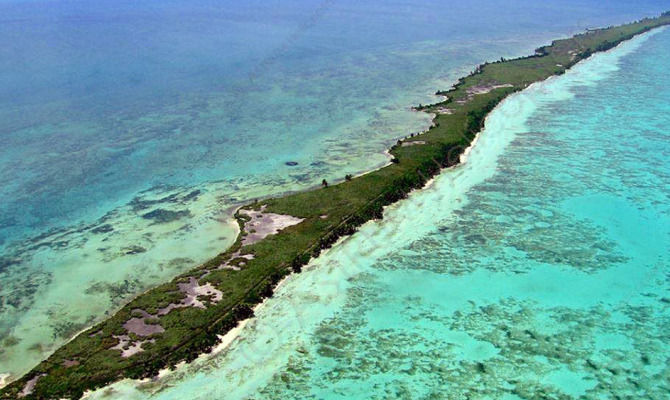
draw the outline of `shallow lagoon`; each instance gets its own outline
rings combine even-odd
[[[606,54],[599,54],[566,73],[509,98],[488,117],[487,126],[465,165],[440,175],[428,189],[412,194],[409,199],[387,209],[384,221],[366,224],[358,234],[326,253],[302,274],[293,276],[261,308],[227,352],[203,358],[154,382],[139,384],[127,381],[97,392],[92,398],[448,398],[517,399],[540,394],[553,398],[665,398],[668,392],[669,257],[670,181],[668,135],[670,94],[658,89],[670,83],[667,70],[670,29],[635,39]]]

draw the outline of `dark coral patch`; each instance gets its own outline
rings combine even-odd
[[[143,217],[141,218],[153,220],[155,224],[156,223],[165,223],[172,222],[191,215],[190,210],[175,211],[167,210],[158,208],[141,216]]]

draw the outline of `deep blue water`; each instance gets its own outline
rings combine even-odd
[[[486,59],[525,54],[550,39],[596,26],[620,23],[663,11],[663,2],[508,2],[472,2],[290,1],[213,2],[199,1],[4,1],[0,1],[0,260],[0,374],[24,372],[79,330],[104,316],[130,297],[220,252],[236,237],[226,209],[245,199],[309,187],[326,177],[331,181],[387,162],[383,150],[398,137],[425,127],[429,117],[410,112],[409,105],[433,100],[430,94]],[[164,221],[151,218],[154,210],[169,210],[174,218]]]

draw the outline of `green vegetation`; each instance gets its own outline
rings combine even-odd
[[[406,197],[410,191],[420,188],[443,168],[457,164],[460,156],[483,126],[486,115],[505,97],[533,83],[564,72],[573,65],[594,52],[608,49],[636,35],[662,25],[670,24],[670,14],[617,27],[589,31],[538,49],[534,56],[483,64],[451,90],[437,93],[448,97],[444,102],[416,108],[435,114],[433,127],[423,134],[409,136],[390,149],[394,161],[384,168],[353,178],[348,176],[342,183],[329,185],[325,180],[319,189],[256,202],[243,208],[298,217],[304,220],[252,244],[243,244],[243,233],[232,248],[193,270],[139,296],[111,317],[77,336],[23,377],[2,390],[0,398],[15,399],[31,379],[40,376],[29,398],[78,398],[87,390],[103,386],[123,378],[141,378],[155,375],[162,368],[171,367],[183,360],[190,361],[216,344],[217,338],[253,314],[252,307],[271,295],[276,284],[290,272],[299,272],[306,263],[343,236],[352,234],[367,220],[382,218],[383,207]],[[207,308],[184,307],[173,309],[164,315],[157,315],[160,309],[181,301],[186,296],[177,285],[186,283],[195,277],[201,286],[210,283],[223,295],[220,301],[214,303],[211,296],[200,296]],[[122,326],[131,318],[141,318],[145,313],[152,314],[145,319],[146,324],[160,324],[166,331],[140,338]],[[123,358],[119,349],[114,349],[121,335],[128,335],[131,340],[143,340],[142,352]],[[238,212],[237,217],[241,228],[250,221],[250,217]],[[158,220],[176,217],[162,214],[147,216]],[[232,267],[218,269],[225,264]]]

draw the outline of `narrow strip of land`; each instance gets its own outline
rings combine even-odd
[[[366,221],[382,218],[383,207],[406,197],[409,192],[422,186],[442,169],[457,164],[461,155],[482,128],[487,114],[508,95],[551,76],[560,74],[595,52],[607,50],[632,37],[660,26],[670,24],[670,12],[659,16],[620,26],[589,31],[538,49],[533,56],[482,64],[472,74],[462,79],[450,90],[437,93],[446,97],[445,101],[415,109],[434,114],[433,126],[425,132],[401,140],[389,150],[394,160],[388,166],[355,178],[347,177],[339,184],[329,185],[325,181],[322,188],[256,202],[240,209],[236,215],[242,233],[233,247],[197,268],[139,296],[110,318],[80,334],[20,379],[10,384],[0,392],[2,399],[29,398],[80,398],[86,390],[94,389],[124,378],[141,378],[153,376],[161,369],[185,361],[191,361],[217,344],[219,337],[253,314],[252,307],[271,295],[276,284],[290,272],[298,272],[312,258],[344,236],[353,234]]]

